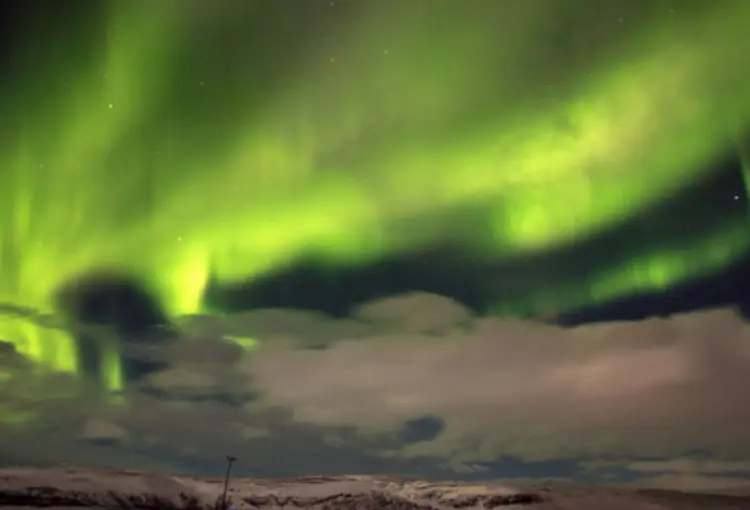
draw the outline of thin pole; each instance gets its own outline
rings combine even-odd
[[[225,477],[224,484],[222,499],[222,506],[221,510],[227,510],[227,496],[229,479],[232,465],[237,459],[236,457],[229,455],[226,456],[227,462],[227,468]]]

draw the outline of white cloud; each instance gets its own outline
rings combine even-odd
[[[359,319],[376,325],[380,328],[404,334],[409,333],[432,333],[445,332],[469,321],[474,316],[469,309],[449,298],[423,292],[412,292],[401,296],[381,299],[364,305],[354,311],[353,316]]]
[[[713,311],[665,319],[564,328],[514,320],[477,319],[470,330],[439,337],[408,332],[340,342],[325,351],[262,348],[244,360],[268,403],[293,409],[296,420],[318,425],[358,427],[364,435],[396,430],[405,419],[428,414],[440,415],[446,422],[446,431],[434,441],[414,445],[391,455],[438,455],[465,462],[491,460],[505,454],[531,459],[606,454],[673,456],[690,449],[707,448],[723,455],[750,455],[750,445],[745,439],[750,417],[750,396],[744,390],[750,382],[750,330],[733,312]],[[383,308],[401,317],[397,301]],[[414,296],[408,296],[406,309],[417,309]]]

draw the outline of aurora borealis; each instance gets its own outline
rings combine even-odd
[[[38,366],[72,374],[83,373],[75,292],[98,279],[123,278],[146,290],[169,321],[196,314],[222,316],[229,298],[207,299],[215,289],[251,286],[311,261],[323,271],[356,273],[388,261],[450,247],[472,266],[492,267],[479,314],[549,318],[643,293],[662,292],[719,272],[747,255],[750,242],[746,193],[750,176],[746,135],[750,125],[749,2],[742,0],[703,2],[606,0],[592,8],[588,0],[464,0],[301,1],[286,9],[269,0],[107,0],[62,13],[47,5],[10,39],[0,98],[0,303],[12,311],[0,317],[0,336]],[[103,389],[121,391],[126,385],[118,335],[102,335],[97,349]],[[732,178],[737,190],[708,204],[705,192]],[[248,348],[266,339],[232,332],[233,342]],[[9,421],[24,422],[15,414],[0,408]],[[38,318],[56,317],[54,328]]]

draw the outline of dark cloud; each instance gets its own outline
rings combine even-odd
[[[398,434],[399,441],[406,444],[413,443],[417,443],[425,441],[431,441],[437,438],[443,430],[444,426],[443,420],[438,417],[428,416],[421,417],[408,420],[403,424],[401,429]]]
[[[149,329],[165,323],[166,318],[160,306],[153,298],[137,281],[117,275],[101,274],[92,274],[69,281],[58,289],[56,299],[59,307],[68,318],[77,323],[86,324],[105,324],[120,334],[136,339]]]

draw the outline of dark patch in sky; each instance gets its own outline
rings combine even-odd
[[[750,260],[746,258],[727,267],[719,274],[696,279],[690,282],[676,285],[667,294],[659,293],[647,293],[630,296],[583,310],[562,315],[555,322],[559,324],[569,326],[598,322],[622,320],[636,321],[648,317],[660,316],[664,317],[685,311],[704,310],[727,306],[735,307],[745,320],[750,321]]]
[[[136,382],[149,374],[169,368],[169,363],[165,362],[155,361],[140,359],[136,359],[127,356],[123,356],[123,370],[128,381]]]
[[[460,243],[385,258],[372,265],[331,267],[310,259],[302,260],[278,272],[244,284],[224,286],[212,284],[207,295],[207,302],[214,308],[231,311],[270,307],[312,309],[340,317],[347,315],[352,307],[372,300],[415,290],[420,290],[448,296],[481,313],[499,306],[508,308],[515,315],[539,318],[539,310],[524,310],[523,301],[544,288],[573,287],[595,267],[614,267],[613,258],[627,263],[641,247],[663,245],[668,238],[671,249],[688,250],[690,241],[701,235],[708,235],[727,220],[746,221],[748,206],[742,176],[736,156],[732,154],[717,163],[717,169],[695,184],[616,228],[587,240],[549,252],[498,263],[459,247]],[[665,292],[602,303],[586,309],[563,314],[551,309],[549,317],[557,318],[562,324],[609,320],[638,319],[654,315],[666,315],[693,309],[744,303],[747,299],[745,287],[727,284],[745,273],[733,265],[714,279],[698,279]],[[684,291],[692,285],[701,290],[694,294]]]
[[[78,278],[68,284],[58,291],[58,300],[60,307],[74,322],[86,324],[102,324],[111,326],[116,333],[122,336],[138,338],[157,326],[166,324],[166,317],[160,307],[147,290],[131,279],[117,275],[104,274]]]
[[[354,306],[376,299],[400,294],[406,291],[419,290],[453,297],[471,308],[478,309],[490,298],[477,282],[479,266],[473,271],[469,257],[450,247],[442,247],[404,255],[386,258],[373,265],[361,267],[328,267],[313,260],[300,261],[284,271],[243,284],[222,286],[215,284],[208,289],[206,301],[211,308],[237,312],[255,308],[295,308],[321,311],[336,317],[346,317]],[[455,271],[455,267],[463,267],[462,272]]]
[[[119,439],[113,438],[93,438],[91,439],[86,439],[85,441],[90,444],[98,447],[107,448],[112,448],[117,447],[120,443]]]
[[[320,342],[322,343],[307,343],[302,345],[301,349],[305,350],[320,351],[326,350],[330,348],[332,345],[331,343],[326,343]]]
[[[435,439],[443,432],[445,424],[443,420],[439,417],[430,415],[408,420],[403,425],[399,433],[399,440],[406,444],[430,441]]]
[[[241,393],[232,393],[224,392],[210,393],[203,395],[184,395],[172,393],[159,388],[147,386],[139,389],[140,393],[164,401],[199,403],[211,402],[226,405],[232,407],[240,407],[255,400],[259,397],[249,392]]]

